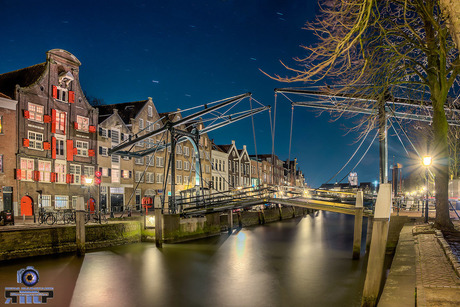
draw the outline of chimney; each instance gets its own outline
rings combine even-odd
[[[232,140],[232,144],[236,146],[235,144],[235,140]]]
[[[243,145],[243,150],[246,150],[246,145]]]

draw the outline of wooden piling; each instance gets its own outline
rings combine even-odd
[[[353,250],[353,259],[359,259],[360,257],[361,245],[362,234],[363,212],[363,193],[362,191],[358,191],[356,196],[355,211],[354,229]]]
[[[158,248],[162,248],[163,238],[163,216],[161,206],[161,201],[159,197],[155,197],[154,202],[155,223],[155,237],[156,247]]]
[[[233,230],[233,212],[232,210],[228,210],[228,219],[227,217],[228,225],[228,233],[231,234]]]
[[[77,255],[81,256],[85,254],[85,219],[84,200],[82,196],[78,196],[76,206],[76,239]]]

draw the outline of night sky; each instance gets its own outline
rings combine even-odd
[[[44,62],[48,50],[58,48],[69,51],[81,61],[80,80],[82,88],[88,95],[103,99],[106,104],[143,100],[151,96],[159,112],[174,111],[249,92],[262,104],[274,106],[274,88],[312,85],[300,83],[287,84],[274,81],[262,74],[259,69],[274,74],[288,75],[287,71],[280,65],[279,60],[295,65],[292,57],[305,55],[299,45],[315,43],[313,35],[302,28],[306,21],[313,19],[318,10],[316,0],[254,0],[164,1],[32,1],[0,0],[0,23],[2,42],[0,49],[0,74]],[[357,133],[346,134],[345,126],[352,126],[352,121],[346,120],[331,123],[329,114],[320,115],[310,109],[295,108],[291,159],[296,157],[309,185],[315,188],[326,181],[341,168],[357,147]],[[247,119],[210,133],[217,144],[229,144],[234,138],[239,149],[246,143],[249,154],[255,154],[251,120]],[[283,160],[288,159],[291,109],[289,101],[278,97],[275,145],[275,153]],[[272,153],[269,114],[265,112],[254,117],[258,153]],[[378,147],[376,141],[357,169],[359,182],[378,180]],[[392,137],[389,142],[390,146],[389,161],[403,162],[404,153],[396,138]],[[360,158],[372,138],[368,139],[349,166],[338,177],[339,181]]]

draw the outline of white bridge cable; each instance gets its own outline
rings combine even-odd
[[[222,99],[205,104],[203,104],[186,109],[182,110],[178,110],[170,113],[173,114],[181,113],[196,109],[201,107],[205,107],[211,105],[217,104],[227,100],[230,100],[235,98],[239,96],[239,95],[235,96],[234,96]]]
[[[361,158],[360,159],[355,165],[352,169],[351,171],[352,173],[355,169],[360,163],[366,155],[369,150],[374,142],[378,134],[378,130],[377,129],[376,134],[375,133],[374,137],[370,143],[368,147]],[[349,174],[346,174],[339,182],[339,183],[344,180],[347,176]]]
[[[406,153],[409,158],[409,153],[404,144],[397,131],[393,122],[392,121],[392,117],[390,117],[391,126],[393,129],[402,146]]]

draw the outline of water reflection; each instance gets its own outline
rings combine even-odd
[[[55,286],[55,297],[48,306],[266,306],[359,306],[362,286],[364,281],[363,261],[352,261],[353,217],[332,213],[318,213],[304,218],[294,219],[241,230],[230,236],[225,235],[182,244],[165,244],[162,250],[157,249],[154,244],[135,244],[90,252],[83,259],[72,256],[44,257],[1,264],[0,285],[4,286],[16,286],[16,270],[27,265],[33,265],[40,271],[40,286]]]

